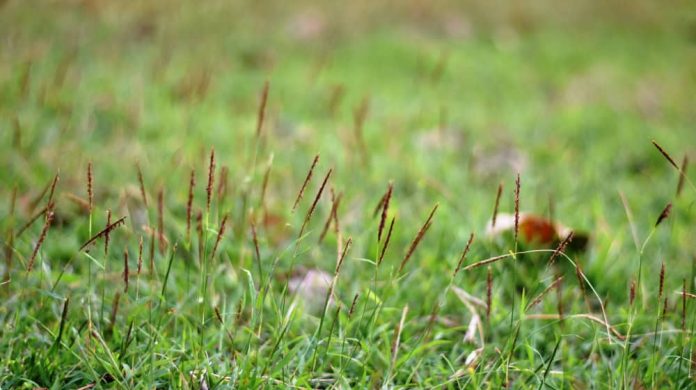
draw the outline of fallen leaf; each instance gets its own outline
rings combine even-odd
[[[552,221],[547,218],[529,213],[520,213],[519,220],[519,233],[520,241],[528,245],[550,247],[555,246],[559,241],[568,236],[569,233],[573,232],[574,236],[567,248],[579,251],[584,251],[589,241],[589,234],[575,230],[559,223]],[[492,221],[487,224],[486,231],[486,235],[490,237],[497,237],[509,232],[513,232],[515,225],[515,216],[512,214],[502,213],[497,215],[495,227],[492,225]]]

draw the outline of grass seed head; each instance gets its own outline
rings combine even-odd
[[[345,93],[345,87],[341,84],[331,86],[331,90],[328,103],[328,111],[331,116],[335,115],[342,100],[343,100]]]
[[[139,239],[138,252],[137,271],[137,275],[140,275],[142,267],[142,263],[143,245],[143,236],[141,235]]]
[[[679,171],[679,167],[678,166],[672,157],[667,153],[665,149],[660,146],[655,140],[651,140],[653,144],[663,156],[675,169]]]
[[[364,97],[361,102],[353,111],[354,134],[355,138],[363,164],[365,164],[369,155],[364,137],[364,125],[369,109],[369,101],[368,97]]]
[[[457,275],[461,268],[463,264],[470,249],[470,247],[474,239],[474,233],[471,233],[467,243],[464,250],[461,255],[457,265],[453,274],[453,277]]]
[[[137,172],[137,176],[139,184],[141,196],[144,204],[147,208],[148,204],[148,199],[146,193],[143,175],[141,167],[139,162],[137,163],[136,164]]]
[[[317,165],[319,158],[319,153],[314,158],[312,163],[308,171],[304,181],[298,193],[292,208],[293,213],[294,212],[299,203],[303,196],[305,190],[311,179],[316,165]]]
[[[389,184],[386,194],[384,195],[384,199],[378,232],[378,242],[381,242],[383,230],[386,222],[388,209],[390,201],[392,195],[393,187],[392,183]]]
[[[583,297],[586,295],[585,285],[585,281],[583,277],[582,269],[580,265],[581,264],[576,263],[575,270],[576,277]]]
[[[501,182],[498,187],[496,196],[495,201],[492,219],[491,222],[491,227],[495,228],[499,207],[500,199],[502,195],[503,189],[503,183]]]
[[[550,264],[548,265],[553,265],[558,256],[565,251],[566,247],[571,243],[574,236],[574,232],[570,231],[568,234],[559,244],[552,254],[548,262]]]
[[[155,234],[150,234],[149,258],[149,265],[150,275],[154,277],[155,267],[155,242],[157,239]],[[150,228],[150,233],[152,233],[152,231]]]
[[[547,294],[552,290],[557,287],[559,287],[563,279],[563,276],[557,276],[555,280],[545,289],[530,302],[527,306],[525,310],[526,311],[530,309],[540,303]]]
[[[57,185],[60,179],[60,176],[58,172],[54,177],[51,183],[47,203],[47,209],[52,210],[55,204],[54,200],[54,196]]]
[[[489,321],[490,319],[491,310],[492,304],[492,270],[490,266],[487,268],[487,272],[486,295],[486,316]]]
[[[46,194],[51,186],[52,183],[54,179],[51,180],[51,181],[47,183],[39,193],[38,195],[33,198],[29,204],[28,208],[28,212],[33,212]]]
[[[106,255],[108,254],[108,250],[110,239],[110,230],[105,229],[104,240],[104,254]],[[111,211],[109,208],[107,211],[107,217],[106,226],[108,229],[108,227],[111,223]]]
[[[398,272],[401,273],[405,266],[408,261],[429,229],[432,224],[432,220],[440,204],[436,204],[430,213],[427,219],[420,229],[412,242],[401,263]]]
[[[672,203],[668,203],[662,211],[659,216],[655,224],[655,227],[659,226],[662,222],[668,218],[671,212],[672,208]]]
[[[319,242],[320,244],[324,239],[326,234],[327,234],[332,221],[336,227],[335,231],[338,233],[338,225],[337,210],[340,205],[340,202],[342,197],[342,193],[339,193],[336,197],[334,194],[333,189],[331,190],[332,200],[332,206],[330,212],[320,235]]]
[[[352,238],[350,237],[349,237],[345,244],[338,261],[335,269],[335,273],[336,277],[339,275],[341,267],[344,261],[346,255],[351,246],[352,242]]]
[[[558,281],[557,284],[556,288],[557,300],[557,309],[558,315],[561,320],[563,320],[564,316],[564,312],[563,289],[563,276],[558,276],[556,280]]]
[[[212,253],[211,258],[214,259],[219,245],[225,233],[226,226],[228,218],[228,214],[226,214],[223,218],[221,222],[213,249]]]
[[[125,216],[116,221],[107,225],[107,226],[88,240],[80,247],[79,251],[83,250],[100,238],[105,238],[105,242],[108,234],[109,234],[117,227],[125,223]]]
[[[127,248],[125,248],[124,251],[124,269],[123,273],[124,289],[124,293],[128,293],[129,281],[129,256]]]
[[[299,233],[298,237],[301,237],[304,232],[305,228],[307,224],[311,218],[318,203],[324,190],[333,170],[329,169],[319,189],[311,206],[306,215]]]
[[[198,253],[199,263],[202,264],[203,260],[203,255],[205,244],[203,237],[203,218],[202,211],[198,210],[196,217],[196,229],[198,241]]]
[[[45,222],[39,237],[30,258],[28,263],[27,270],[29,272],[32,270],[35,259],[46,237],[49,228],[53,220],[54,216],[54,211],[48,210],[46,214]]]
[[[164,189],[160,188],[158,192],[157,202],[158,224],[158,229],[157,234],[159,246],[160,253],[163,253],[165,248],[164,223]]]
[[[661,265],[661,267],[659,277],[659,284],[658,303],[661,298],[663,294],[664,282],[665,271],[665,267],[664,260]]]
[[[250,218],[250,223],[252,234],[252,238],[255,250],[256,259],[260,266],[261,259],[258,239],[257,232],[253,218]]]
[[[210,209],[213,193],[214,184],[215,176],[215,153],[214,148],[211,148],[209,162],[208,177],[208,181],[206,189],[207,198],[206,199],[206,211],[209,211]]]
[[[260,203],[262,210],[265,216],[267,213],[266,198],[267,192],[270,176],[272,165],[273,159],[273,155],[270,157],[263,177],[260,198]]]
[[[112,309],[108,333],[112,332],[116,322],[117,317],[120,304],[120,296],[121,296],[120,292],[116,292],[114,298],[114,300],[112,304]]]
[[[215,307],[214,308],[214,312],[216,317],[221,324],[224,324],[224,322],[217,306]]]
[[[229,168],[225,165],[223,165],[220,170],[218,183],[217,192],[218,204],[223,203],[227,195],[228,187]]]
[[[267,102],[270,84],[267,79],[264,84],[261,94],[257,117],[256,137],[259,138],[261,135],[266,113]]]
[[[87,169],[87,183],[88,205],[88,211],[91,213],[93,209],[93,168],[91,160],[88,164]]]
[[[681,166],[679,179],[676,192],[676,197],[680,196],[684,186],[687,171],[688,165],[688,156],[684,155]]]
[[[195,171],[196,170],[192,169],[190,175],[189,185],[189,189],[187,201],[186,216],[186,239],[188,243],[190,240],[191,221],[192,215],[192,209],[194,197],[195,179]]]
[[[389,228],[388,229],[386,238],[381,250],[378,260],[377,265],[379,266],[383,260],[384,257],[389,244],[391,239],[392,233],[393,230],[396,217],[392,217]]]
[[[354,310],[356,306],[357,301],[359,297],[359,293],[356,293],[353,299],[348,313],[348,317],[350,318],[354,312]]]
[[[48,207],[44,207],[38,212],[30,218],[28,222],[27,222],[17,231],[16,236],[17,237],[21,236],[23,232],[27,230],[30,226],[32,226],[34,222],[40,218],[41,216],[45,216],[46,212],[48,211]]]

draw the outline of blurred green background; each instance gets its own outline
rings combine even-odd
[[[523,209],[544,214],[551,198],[561,219],[569,224],[613,236],[621,227],[609,222],[625,222],[617,191],[623,191],[635,209],[639,226],[651,221],[672,195],[677,178],[651,148],[654,137],[678,158],[694,149],[696,113],[692,99],[696,90],[696,9],[691,1],[664,3],[647,1],[557,2],[468,1],[322,2],[151,1],[141,2],[81,1],[5,1],[0,12],[0,115],[4,197],[15,181],[23,191],[38,182],[45,183],[59,166],[65,179],[81,180],[88,160],[94,161],[99,177],[115,185],[106,192],[134,183],[134,163],[140,161],[153,185],[177,189],[184,198],[189,166],[201,166],[209,147],[216,146],[222,164],[230,166],[232,183],[258,174],[248,170],[252,158],[258,96],[265,80],[271,84],[262,162],[274,153],[273,200],[278,207],[294,194],[314,153],[321,153],[340,183],[360,182],[345,189],[356,204],[372,199],[390,179],[402,187],[403,213],[423,214],[424,203],[447,202],[443,226],[455,231],[479,230],[490,216],[496,184],[506,182],[506,201],[516,172],[523,174]],[[362,135],[355,131],[355,112],[367,108]]]

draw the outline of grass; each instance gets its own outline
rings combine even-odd
[[[692,6],[687,1],[664,10],[639,0],[616,20],[612,1],[593,9],[572,2],[567,11],[451,4],[427,7],[409,2],[396,10],[361,2],[347,8],[306,3],[245,5],[234,2],[156,2],[125,8],[117,3],[93,2],[42,5],[10,0],[0,4],[0,238],[3,250],[0,320],[0,388],[442,387],[447,388],[692,388],[696,254],[691,247],[695,223],[693,174],[682,156],[695,156]],[[591,236],[587,251],[573,251],[563,235],[545,246],[526,243],[521,230],[490,237],[485,226],[519,209],[564,223]]]

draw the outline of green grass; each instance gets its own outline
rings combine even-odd
[[[693,388],[695,308],[689,297],[683,318],[681,289],[695,294],[696,254],[693,249],[696,189],[688,181],[677,198],[679,174],[651,144],[653,138],[677,160],[696,155],[693,8],[687,1],[665,10],[640,1],[627,10],[611,2],[592,11],[576,3],[565,11],[449,4],[421,8],[415,3],[394,10],[362,2],[343,10],[337,6],[225,3],[156,2],[131,7],[99,2],[42,5],[9,0],[0,6],[0,224],[3,252],[0,318],[0,388],[131,388],[390,387],[501,388]],[[554,218],[592,236],[587,251],[562,253],[552,268],[545,265],[555,248],[515,243],[511,235],[486,237],[498,185],[504,183],[499,212],[514,212],[514,177],[521,176],[520,210]],[[58,172],[54,216],[30,273],[26,270],[46,220],[43,216],[19,232],[49,202],[45,188]],[[376,265],[385,240],[377,241],[381,213],[372,214],[390,182],[395,187],[386,217],[396,221],[382,264]],[[292,277],[325,270],[336,294],[329,300],[325,284],[303,297],[288,291]],[[463,266],[501,255],[511,255],[488,266],[454,272],[471,232],[476,236]],[[126,222],[110,232],[108,254],[102,236],[84,250],[79,248],[107,225],[107,211]],[[259,99],[266,80],[271,85],[261,137],[256,134]],[[435,204],[433,222],[400,273],[404,257]],[[74,199],[87,200],[87,165],[93,164],[94,207],[90,213]],[[206,205],[210,148],[217,154],[211,210]],[[189,174],[196,175],[190,240],[186,226]],[[339,193],[338,234],[332,224],[323,242],[318,240]],[[297,209],[292,207],[316,153],[321,156]],[[333,172],[303,232],[302,227],[328,169]],[[664,261],[667,311],[658,300],[658,277]],[[166,244],[157,243],[159,191]],[[368,109],[362,130],[356,132],[355,115],[364,103]],[[565,277],[534,306],[526,307],[559,276]],[[660,212],[671,201],[672,214],[655,229]],[[580,288],[574,264],[580,264],[589,283]],[[124,291],[124,251],[128,252],[129,287]],[[142,169],[147,205],[140,194],[137,164]],[[137,273],[140,237],[144,237],[142,271]],[[301,28],[316,24],[321,32],[302,35]],[[631,306],[628,288],[637,282],[636,300]],[[223,217],[229,218],[213,256]],[[490,318],[486,315],[490,274]],[[227,170],[226,188],[217,189]]]

